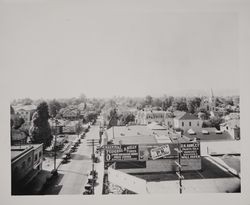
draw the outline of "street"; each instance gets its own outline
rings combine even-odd
[[[99,127],[97,126],[92,126],[89,131],[89,132],[86,133],[86,137],[83,139],[81,139],[81,143],[78,148],[77,151],[72,153],[71,156],[72,158],[65,164],[61,164],[58,169],[58,177],[54,180],[53,184],[44,191],[43,194],[78,194],[82,194],[84,191],[84,186],[87,182],[88,178],[88,174],[90,173],[92,167],[91,164],[92,164],[91,157],[92,151],[92,147],[87,146],[87,139],[99,139]]]

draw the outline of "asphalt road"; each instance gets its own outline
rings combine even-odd
[[[61,164],[59,168],[58,169],[58,176],[53,183],[43,194],[57,194],[61,195],[70,194],[82,194],[84,191],[84,186],[87,182],[88,176],[92,168],[91,153],[92,155],[92,147],[87,146],[87,140],[90,139],[99,139],[99,127],[97,126],[92,126],[89,131],[86,135],[85,139],[83,139],[76,152],[71,153],[72,158],[69,162],[65,164]]]

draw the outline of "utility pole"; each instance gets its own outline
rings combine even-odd
[[[182,171],[181,158],[181,154],[182,152],[180,147],[180,143],[178,143],[178,148],[173,149],[178,153],[178,161],[179,162],[175,161],[176,166],[177,164],[178,170],[176,173],[177,177],[178,175],[179,181],[179,191],[181,195],[182,193],[182,181],[184,178],[183,174],[182,176]]]
[[[88,146],[92,146],[92,156],[91,154],[92,162],[92,172],[91,170],[92,176],[92,189],[94,195],[94,189],[95,181],[94,176],[95,178],[94,162],[95,158],[94,149],[95,146],[99,144],[99,143],[98,139],[89,139],[88,141],[87,139]]]
[[[114,126],[112,126],[113,138],[114,140]]]
[[[56,146],[57,140],[57,119],[53,119],[55,120],[55,127],[54,132],[55,130],[54,137],[55,135],[54,144],[54,173],[57,174],[56,165],[56,157],[57,153],[56,148],[57,150]]]

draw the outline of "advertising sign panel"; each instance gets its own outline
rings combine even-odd
[[[200,158],[200,143],[196,142],[193,142],[189,143],[182,143],[180,144],[181,152],[181,158],[184,159],[195,159]]]
[[[161,158],[177,158],[177,153],[174,149],[178,147],[178,145],[173,143],[163,143],[161,144],[149,144],[141,145],[139,146],[140,160],[153,160]]]
[[[170,148],[168,144],[161,146],[157,148],[151,149],[151,155],[153,160],[156,159],[166,156],[171,154]]]
[[[139,160],[139,158],[138,145],[128,144],[130,145],[113,145],[113,148],[109,149],[105,149],[105,162],[125,161],[130,161]]]
[[[188,142],[186,143],[179,143],[181,144],[175,143],[153,144],[139,145],[139,148],[140,160],[153,160],[163,158],[169,159],[178,158],[178,154],[175,149],[179,149],[179,145],[182,152],[181,157],[184,159],[191,159],[200,158],[200,143],[198,142]]]

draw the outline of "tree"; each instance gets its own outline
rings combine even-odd
[[[191,98],[187,100],[187,106],[188,112],[193,113],[194,113],[198,110],[196,109],[199,108],[201,103],[201,99],[197,97],[193,98]]]
[[[25,98],[24,100],[23,98],[23,105],[30,105],[34,102],[29,98]]]
[[[91,121],[95,122],[97,118],[98,114],[98,113],[91,111],[93,112],[87,112],[84,114],[84,118],[85,122],[93,122]]]
[[[214,127],[219,130],[220,128],[220,124],[222,123],[222,119],[219,117],[213,117],[208,121],[211,123],[211,127]]]
[[[130,123],[128,122],[134,122],[135,120],[135,116],[131,113],[123,113],[125,114],[121,114],[121,118],[120,116],[122,125],[126,125]]]
[[[148,106],[152,105],[153,99],[150,95],[147,95],[145,99],[145,104]]]
[[[175,110],[183,111],[187,111],[188,110],[187,107],[186,99],[184,98],[175,98],[172,105]]]
[[[82,127],[80,122],[79,121],[76,125],[76,133],[78,136],[79,138],[79,136],[82,131]]]
[[[48,122],[49,116],[48,104],[45,102],[41,102],[37,107],[37,108],[32,118],[32,124],[29,132],[30,132],[31,141],[32,143],[36,143],[38,144],[43,143],[43,149],[45,149],[49,146],[51,145],[52,138],[53,138],[51,134],[51,130],[50,126]]]
[[[12,125],[14,129],[19,129],[25,122],[25,120],[21,117],[17,115],[15,116],[14,116],[13,120],[13,124]]]
[[[12,106],[10,106],[10,114],[13,115],[15,114],[15,112]]]
[[[82,93],[79,97],[80,102],[82,103],[86,103],[87,99],[86,95]]]
[[[111,110],[109,115],[108,118],[109,122],[108,124],[109,126],[108,127],[116,126],[117,124],[117,122],[119,118],[116,108],[115,108]]]
[[[162,107],[165,112],[169,107],[171,107],[174,100],[174,97],[170,96],[169,97],[165,97],[165,99],[163,101]]]
[[[54,118],[59,112],[61,108],[61,104],[56,100],[55,99],[53,100],[48,103],[49,111],[49,115]]]
[[[162,103],[163,103],[161,99],[160,98],[156,98],[152,100],[154,101],[152,103],[154,107],[162,107]]]
[[[209,113],[206,108],[202,107],[201,107],[197,109],[197,112],[200,112],[199,116],[202,120],[206,120],[209,119],[210,114]]]

